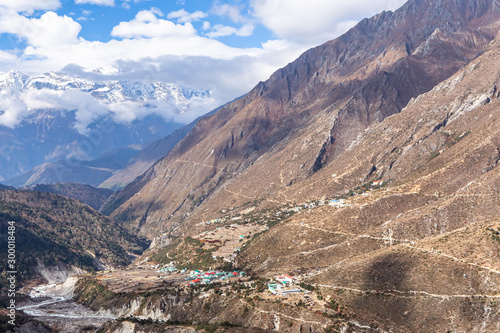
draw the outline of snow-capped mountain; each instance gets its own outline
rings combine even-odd
[[[138,81],[122,80],[124,81],[103,81],[97,82],[68,75],[64,73],[49,72],[41,75],[29,77],[15,70],[13,70],[1,75],[0,76],[0,95],[3,97],[7,96],[18,97],[24,92],[32,90],[50,90],[57,91],[78,90],[89,94],[96,99],[108,104],[129,101],[139,102],[158,101],[169,102],[179,106],[180,110],[185,112],[189,110],[189,102],[195,99],[203,100],[209,105],[212,103],[210,90],[195,90],[179,86],[173,83]]]
[[[41,164],[67,159],[72,159],[89,161],[103,154],[123,147],[141,145],[162,138],[171,132],[214,108],[215,101],[210,90],[196,90],[165,82],[122,80],[95,81],[63,73],[51,72],[35,76],[27,76],[18,71],[13,70],[0,75],[0,181],[13,178]],[[101,77],[106,77],[103,70],[97,74]]]

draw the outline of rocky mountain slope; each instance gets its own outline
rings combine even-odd
[[[271,229],[242,253],[240,264],[267,275],[296,268],[315,269],[308,281],[358,315],[370,326],[396,331],[468,331],[495,332],[499,330],[500,307],[498,291],[500,286],[499,195],[500,174],[498,169],[500,134],[498,130],[500,100],[498,90],[500,79],[500,40],[496,39],[486,52],[458,73],[410,103],[403,111],[370,128],[340,157],[306,181],[282,193],[292,200],[309,200],[327,195],[344,196],[345,203],[335,206],[328,205],[300,213]],[[386,182],[381,188],[369,184],[377,178]]]
[[[292,200],[285,193],[295,184],[301,184],[338,159],[369,126],[379,123],[388,117],[401,111],[410,100],[431,89],[482,53],[499,29],[500,10],[498,1],[474,0],[444,0],[436,1],[412,0],[395,12],[385,12],[363,21],[341,37],[306,52],[299,59],[273,74],[268,81],[259,83],[248,95],[227,105],[214,115],[201,120],[191,132],[162,160],[117,195],[108,205],[108,212],[115,210],[112,215],[130,228],[151,236],[159,230],[177,229],[180,234],[195,222],[212,218],[223,208],[234,207],[254,201],[270,206]]]
[[[54,194],[28,191],[22,191],[0,190],[0,222],[2,230],[8,230],[9,221],[15,222],[16,250],[18,281],[22,283],[38,279],[57,281],[65,271],[76,273],[86,270],[102,269],[107,266],[111,267],[115,266],[126,265],[130,262],[127,252],[134,253],[140,253],[148,245],[145,241],[128,233],[111,219],[107,218],[88,206],[77,201]],[[1,278],[4,282],[7,265],[5,256],[2,260]],[[0,240],[3,248],[7,248],[7,232],[2,232]]]
[[[245,304],[249,299],[240,299],[233,318],[225,317],[227,307],[220,305],[238,301],[229,297],[202,298],[211,305],[186,311],[198,321],[209,308],[211,317],[241,325],[283,331],[306,330],[320,333],[340,319],[339,331],[366,332],[498,332],[500,328],[500,206],[499,202],[500,174],[498,167],[500,159],[500,93],[500,36],[488,45],[485,52],[451,77],[409,103],[402,111],[366,129],[350,147],[307,179],[290,185],[280,193],[267,198],[276,205],[269,210],[252,201],[243,206],[221,210],[221,214],[238,212],[244,220],[231,219],[231,224],[252,220],[270,225],[268,230],[253,237],[249,244],[243,247],[235,263],[250,274],[265,279],[286,272],[293,272],[337,309],[336,316],[328,317],[311,312],[297,313],[301,307],[282,307],[277,300],[253,300],[251,305]],[[151,297],[140,310],[143,317],[162,318],[171,313],[168,304],[175,296],[159,294],[156,300]],[[113,307],[124,302],[117,296],[110,302],[99,300],[89,305],[119,311],[133,307]],[[308,203],[293,215],[271,224],[269,216],[276,216],[300,203]],[[182,291],[176,294],[178,304],[185,304]],[[194,298],[188,306],[194,306],[200,299]],[[258,321],[247,320],[247,314]],[[196,233],[198,225],[189,232]],[[113,323],[117,329],[123,324]],[[332,204],[320,204],[322,200]],[[282,324],[287,319],[290,325]]]
[[[229,104],[211,117],[203,119],[167,156],[108,202],[112,215],[128,228],[153,237],[163,232],[166,240],[216,228],[217,224],[199,223],[221,217],[228,223],[262,223],[270,227],[241,247],[235,263],[251,275],[266,279],[278,274],[295,272],[342,315],[344,331],[365,332],[494,332],[500,331],[500,204],[499,200],[500,176],[500,92],[500,2],[477,0],[411,0],[395,13],[384,13],[363,21],[342,37],[309,51],[241,99]],[[272,330],[270,319],[294,318],[291,324],[316,321],[318,317],[286,313],[278,306],[265,301],[256,301],[244,311],[257,311],[261,320],[250,325]],[[336,320],[325,315],[316,327],[303,327],[313,331],[321,331]],[[163,316],[155,306],[148,314]]]
[[[174,84],[155,82],[126,80],[93,81],[61,73],[52,72],[37,76],[30,77],[16,71],[11,71],[0,76],[0,109],[8,111],[10,116],[0,115],[0,179],[4,180],[13,178],[41,164],[70,159],[82,161],[92,160],[104,153],[130,145],[147,143],[161,138],[182,126],[182,121],[178,117],[196,118],[188,113],[199,113],[199,109],[210,110],[214,107],[210,91],[187,89]]]
[[[177,143],[186,137],[186,136],[198,122],[202,118],[209,116],[216,112],[219,108],[218,107],[205,115],[196,119],[192,122],[176,130],[172,133],[161,139],[154,142],[143,149],[130,159],[126,165],[116,172],[110,177],[100,184],[100,187],[115,189],[121,189],[123,188],[145,172],[157,162],[171,151]]]

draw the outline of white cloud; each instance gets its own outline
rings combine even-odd
[[[252,35],[255,28],[254,24],[249,23],[244,25],[240,28],[239,28],[236,34],[238,36],[247,37],[245,36],[250,36]]]
[[[204,30],[212,30],[204,35],[210,38],[216,38],[233,35],[242,37],[251,36],[253,33],[255,26],[250,17],[241,15],[242,6],[224,4],[220,4],[217,0],[210,10],[211,14],[230,18],[235,23],[242,24],[242,26],[238,28],[221,24],[217,24],[213,26],[208,22],[204,22],[203,27]]]
[[[150,0],[122,0],[122,7],[126,9],[130,9],[132,7],[128,4],[131,2],[135,3],[136,4],[138,3],[148,1],[152,1]]]
[[[251,5],[254,14],[260,22],[275,33],[279,37],[297,41],[308,45],[321,43],[336,37],[342,33],[348,28],[352,27],[353,23],[365,17],[371,16],[385,9],[395,9],[407,1],[405,0],[353,0],[347,1],[313,0],[306,1],[300,0],[252,0]]]
[[[145,107],[142,102],[128,101],[113,103],[105,103],[96,99],[89,93],[74,89],[64,90],[30,89],[17,96],[0,96],[0,125],[14,128],[28,118],[37,110],[52,110],[62,112],[75,112],[75,122],[72,127],[80,134],[87,135],[90,131],[89,126],[104,117],[108,116],[118,123],[130,123],[136,120],[140,120],[151,115],[158,115],[167,120],[182,123],[188,123],[216,106],[214,98],[199,98],[195,97],[179,104],[173,102],[157,101],[149,101],[149,107]],[[180,111],[187,108],[191,111],[184,113]]]
[[[189,22],[198,21],[208,16],[208,14],[198,10],[192,13],[187,12],[185,9],[180,9],[182,10],[175,11],[168,14],[167,17],[169,19],[177,19],[177,23],[184,23]]]
[[[237,30],[236,28],[228,26],[225,26],[221,24],[217,24],[210,29],[212,30],[208,33],[206,35],[211,38],[215,38],[227,36],[231,35],[236,34]]]
[[[155,10],[151,11],[140,11],[133,20],[128,22],[122,22],[113,28],[111,35],[115,37],[128,38],[146,37],[147,38],[165,36],[195,36],[196,31],[190,22],[183,25],[177,24],[167,20],[160,19],[155,15],[162,15],[161,13]]]
[[[0,94],[0,125],[2,125],[10,128],[14,128],[21,123],[24,118],[29,115],[30,112],[25,106],[22,102],[12,99],[6,97]]]
[[[297,58],[305,49],[300,45],[281,40],[275,40],[264,43],[261,49],[256,50],[250,55],[243,54],[235,55],[230,58],[214,57],[207,55],[170,55],[147,58],[137,61],[119,61],[122,72],[108,78],[114,80],[148,78],[165,82],[175,82],[180,85],[190,87],[194,89],[209,89],[213,91],[214,105],[220,105],[245,93],[254,87],[257,82],[265,80],[278,68],[283,66]],[[87,76],[79,67],[70,66],[64,70],[85,77]],[[99,79],[106,80],[106,77],[98,76],[88,72],[88,79]],[[205,112],[210,110],[205,106]]]
[[[5,63],[15,63],[17,59],[17,54],[16,54],[13,52],[9,52],[0,50],[0,64]]]
[[[78,35],[81,29],[81,25],[76,22],[71,18],[67,16],[59,16],[53,12],[48,12],[44,14],[38,19],[34,18],[30,19],[11,10],[0,11],[0,33],[10,33],[26,39],[31,46],[41,46],[46,47],[65,46],[78,42]]]
[[[89,18],[89,16],[92,12],[88,10],[83,10],[81,16],[77,18],[77,21],[86,21],[90,19],[93,20],[95,19]]]
[[[18,103],[22,103],[27,111],[30,113],[36,110],[45,109],[51,109],[65,111],[75,111],[75,116],[76,120],[74,127],[80,134],[84,134],[88,132],[88,126],[101,117],[109,113],[107,107],[95,99],[89,94],[75,89],[62,91],[57,91],[45,89],[37,90],[33,88],[21,94],[18,98]],[[18,122],[21,122],[28,114],[18,114]]]
[[[113,6],[115,5],[114,0],[75,0],[75,4],[91,4],[103,6]]]
[[[234,23],[244,23],[248,21],[248,18],[243,16],[241,13],[241,10],[239,6],[232,5],[226,4],[218,4],[219,3],[215,2],[210,11],[211,13],[216,15],[229,17]]]
[[[9,9],[19,12],[31,13],[35,10],[54,10],[60,7],[61,5],[60,0],[0,0],[0,6]]]
[[[233,27],[218,24],[212,27],[204,24],[203,29],[207,30],[211,28],[210,32],[206,33],[207,36],[211,38],[215,38],[232,35],[242,36],[240,37],[250,36],[253,34],[254,26],[253,24],[246,24],[242,26],[242,27],[238,29]]]

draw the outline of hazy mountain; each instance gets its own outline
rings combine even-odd
[[[0,184],[0,190],[16,190],[16,188],[9,186],[5,186],[7,185]]]
[[[362,21],[341,37],[306,52],[294,62],[274,73],[268,81],[259,83],[248,95],[227,105],[210,117],[202,119],[190,133],[162,160],[117,195],[114,202],[109,202],[107,212],[124,202],[112,215],[133,228],[140,228],[142,232],[153,234],[159,225],[174,226],[187,217],[194,223],[201,215],[214,214],[222,208],[233,206],[252,201],[278,197],[280,202],[288,200],[283,194],[289,186],[304,181],[333,161],[354,143],[366,128],[400,112],[410,100],[428,91],[482,53],[499,29],[500,12],[497,1],[448,0],[434,1],[413,0],[395,12],[385,12]],[[188,227],[188,222],[180,226]]]
[[[73,199],[78,200],[88,205],[96,210],[99,210],[106,200],[110,197],[113,192],[112,190],[100,188],[95,188],[89,185],[74,183],[57,183],[53,184],[43,184],[31,186],[23,189],[32,191],[41,192],[53,193]]]
[[[144,144],[161,138],[183,125],[184,118],[195,118],[189,113],[198,114],[200,109],[210,109],[213,102],[210,91],[188,89],[173,84],[156,82],[116,81],[92,81],[61,73],[51,73],[30,77],[16,71],[11,71],[0,76],[0,107],[10,112],[9,118],[0,118],[0,150],[0,180],[10,179],[44,163],[56,162],[60,160],[73,159],[86,161],[94,159],[105,152],[135,144]]]
[[[130,159],[140,151],[140,146],[136,145],[128,148],[117,148],[100,155],[96,159],[88,161],[73,159],[60,160],[41,164],[26,172],[14,178],[4,181],[5,184],[18,187],[29,186],[40,184],[67,183],[79,183],[86,184],[97,187],[117,171],[123,168],[128,164]]]
[[[139,152],[128,161],[127,165],[122,168],[100,184],[100,187],[115,189],[121,189],[123,188],[145,172],[159,160],[169,153],[173,149],[176,144],[186,137],[187,134],[193,129],[200,119],[207,117],[218,111],[219,107],[203,116],[196,119],[193,122],[178,129],[169,135],[161,139],[154,142]]]

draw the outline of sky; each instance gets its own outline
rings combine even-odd
[[[28,75],[38,74],[50,71],[62,71],[87,78],[104,80],[120,78],[171,82],[191,88],[212,90],[215,103],[222,104],[246,93],[260,81],[264,81],[276,70],[297,58],[304,51],[341,35],[360,20],[385,10],[395,10],[403,4],[404,0],[172,0],[0,0],[0,72],[16,69]],[[95,69],[101,69],[99,77],[95,73]]]

